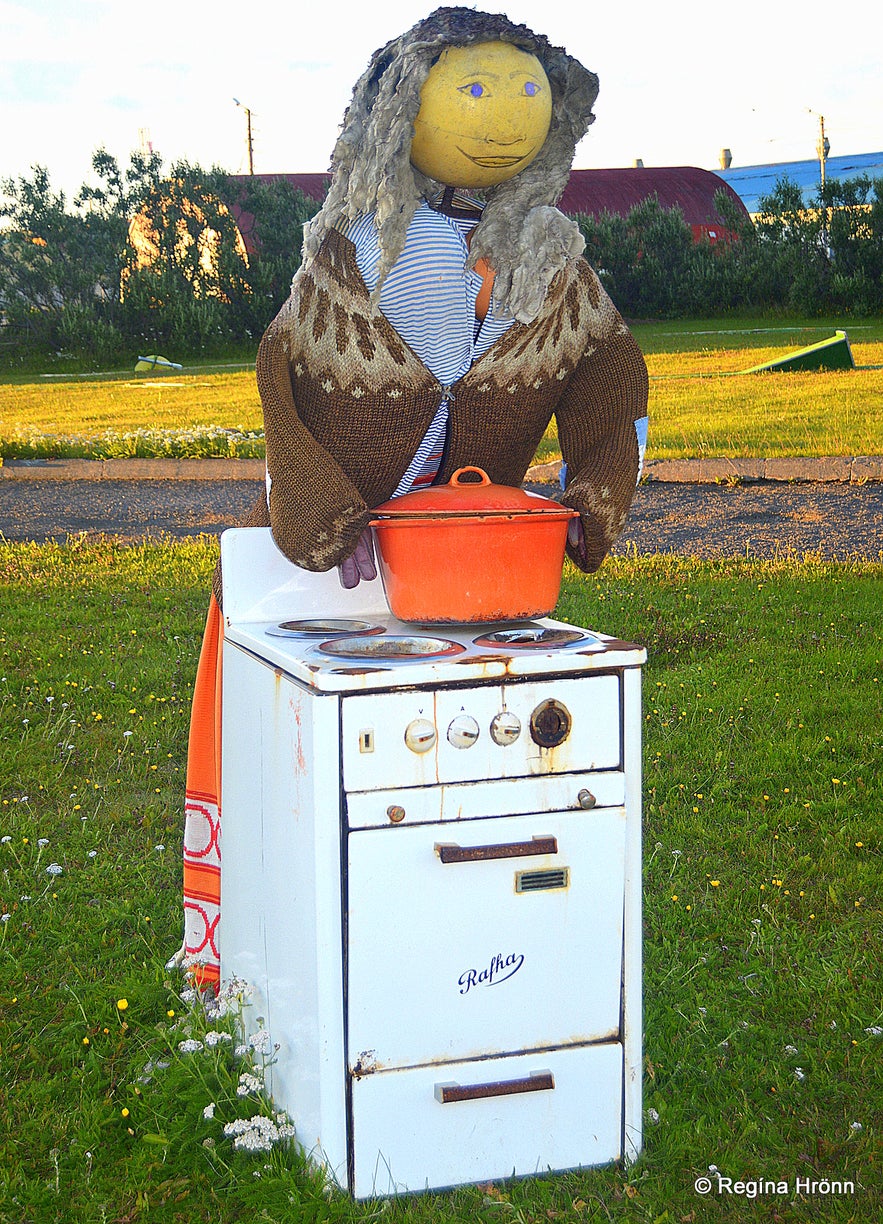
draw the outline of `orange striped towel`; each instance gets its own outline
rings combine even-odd
[[[218,927],[220,912],[220,867],[221,663],[223,636],[223,619],[217,601],[211,598],[195,683],[191,718],[186,779],[183,882],[185,930],[185,964],[197,986],[218,985],[220,978]]]

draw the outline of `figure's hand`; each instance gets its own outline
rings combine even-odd
[[[572,550],[576,553],[580,561],[585,564],[587,557],[586,545],[584,531],[581,518],[575,517],[568,522],[567,541]]]
[[[375,564],[372,532],[370,528],[366,528],[359,540],[355,550],[352,555],[344,560],[338,567],[339,577],[342,588],[351,589],[357,586],[361,580],[369,581],[374,579],[377,573]]]

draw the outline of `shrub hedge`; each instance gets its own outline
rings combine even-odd
[[[8,369],[53,357],[61,361],[128,362],[135,352],[171,351],[177,359],[252,351],[285,297],[298,265],[303,225],[319,208],[285,180],[252,180],[246,187],[223,172],[177,161],[166,170],[159,154],[133,154],[125,171],[102,149],[93,156],[94,185],[84,185],[71,202],[52,188],[46,168],[35,167],[30,176],[0,183],[0,364]],[[588,259],[626,318],[716,317],[729,312],[871,315],[883,312],[883,181],[863,177],[821,186],[808,206],[795,183],[780,179],[752,221],[739,214],[723,192],[715,201],[731,235],[725,242],[695,241],[682,213],[648,198],[624,216],[579,217]],[[234,204],[253,216],[256,249],[247,254],[230,208]]]

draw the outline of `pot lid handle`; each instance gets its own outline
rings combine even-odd
[[[451,477],[449,481],[450,485],[455,487],[464,486],[486,486],[492,484],[488,475],[482,468],[475,466],[465,466],[456,470]],[[476,473],[482,478],[478,481],[469,481],[460,479],[460,477],[467,473]]]

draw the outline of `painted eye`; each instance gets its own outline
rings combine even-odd
[[[481,98],[484,94],[484,87],[478,82],[474,82],[460,87],[458,91],[466,93],[473,98]]]
[[[536,96],[540,91],[540,87],[536,82],[528,81],[525,84],[524,91],[527,96],[532,97]]]

